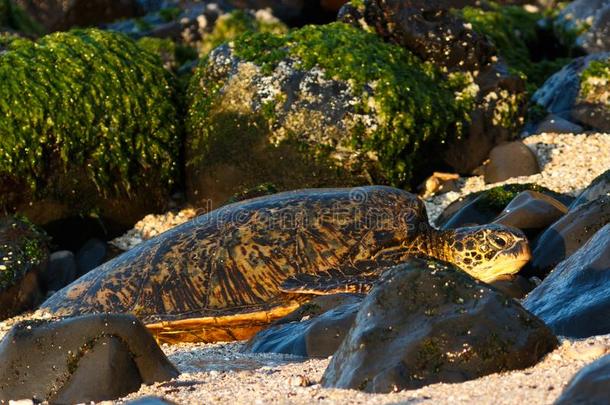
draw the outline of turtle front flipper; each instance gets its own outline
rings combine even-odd
[[[382,269],[375,269],[369,272],[357,274],[352,274],[336,269],[331,270],[314,274],[300,274],[287,278],[280,286],[280,291],[292,294],[323,295],[327,295],[345,293],[368,293],[378,279]]]

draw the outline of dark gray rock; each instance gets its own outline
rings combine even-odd
[[[541,231],[558,220],[568,212],[568,208],[563,204],[554,198],[539,192],[531,191],[524,191],[516,196],[506,207],[493,222],[518,228],[525,232],[530,240],[532,239]]]
[[[570,210],[574,209],[581,205],[594,200],[602,196],[610,196],[610,170],[607,170],[592,181],[590,185],[584,190],[580,194],[570,206]]]
[[[0,344],[0,401],[27,398],[61,404],[108,400],[119,398],[138,389],[142,383],[150,384],[171,379],[178,376],[178,372],[165,356],[144,325],[132,315],[107,314],[103,315],[91,315],[53,321],[26,321],[14,326]]]
[[[554,405],[590,405],[607,404],[610,397],[610,355],[606,355],[580,370],[572,379],[559,398]]]
[[[363,298],[361,295],[349,294],[319,296],[301,307],[293,313],[282,319],[272,326],[260,332],[247,343],[245,351],[255,353],[280,353],[306,357],[317,357],[324,358],[334,354],[346,335],[352,324]]]
[[[548,328],[537,318],[522,308],[518,302],[474,279],[454,266],[433,261],[417,259],[409,261],[386,272],[379,283],[364,300],[351,329],[332,359],[322,378],[322,386],[327,387],[359,389],[368,392],[388,392],[405,389],[413,389],[437,382],[457,383],[497,372],[530,367],[557,346],[557,340]]]
[[[76,260],[78,271],[77,277],[79,277],[87,273],[91,270],[97,267],[103,263],[107,255],[107,244],[103,241],[95,238],[87,241],[76,254]]]
[[[564,261],[559,264],[540,285],[533,290],[524,301],[524,306],[543,320],[558,335],[580,338],[610,333],[610,223],[599,230],[586,244]]]
[[[475,224],[479,225],[488,223],[493,221],[500,216],[513,199],[523,192],[531,191],[543,194],[559,202],[564,205],[568,205],[572,202],[573,198],[533,184],[507,184],[483,191],[472,193],[464,197],[457,200],[448,206],[436,221],[436,225],[444,229],[451,229],[463,226]]]
[[[49,292],[53,292],[58,291],[76,279],[78,273],[75,259],[73,253],[69,251],[58,251],[51,254],[49,258],[49,262],[44,272],[40,274],[41,285],[44,291]]]
[[[568,121],[604,132],[610,131],[610,113],[607,107],[607,87],[601,86],[583,86],[581,79],[582,74],[589,66],[594,61],[610,62],[610,52],[605,52],[575,59],[548,79],[541,88],[536,91],[532,98],[532,103],[543,110]],[[535,126],[532,122],[527,126]]]
[[[533,260],[521,271],[525,275],[543,278],[560,262],[569,257],[588,241],[595,233],[610,221],[610,197],[603,196],[593,201],[581,205],[570,211],[560,219],[545,230],[532,245]]]
[[[535,175],[541,171],[535,154],[522,141],[515,141],[502,144],[495,147],[491,150],[489,157],[489,162],[485,165],[484,174],[485,183],[494,183],[503,181],[514,177]]]

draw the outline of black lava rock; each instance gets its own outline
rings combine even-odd
[[[606,355],[580,370],[572,379],[559,398],[554,405],[589,405],[608,404],[610,397],[610,355]]]
[[[517,195],[506,207],[493,222],[521,229],[528,237],[531,240],[547,227],[561,218],[568,210],[566,206],[552,197],[535,191],[526,191]]]
[[[581,338],[610,333],[610,223],[597,232],[585,245],[567,259],[559,264],[542,283],[531,292],[523,303],[527,309],[545,321],[548,326],[558,335]]]
[[[317,297],[302,306],[293,313],[280,320],[274,325],[258,333],[246,344],[245,351],[255,353],[282,353],[305,357],[315,357],[324,358],[334,354],[351,327],[364,296],[355,294],[338,294]]]
[[[0,344],[0,402],[16,399],[32,399],[59,404],[78,403],[116,399],[139,389],[142,383],[149,384],[177,377],[179,373],[164,355],[152,336],[140,321],[132,315],[107,314],[103,315],[91,315],[53,321],[27,321],[14,326]]]
[[[533,366],[544,355],[556,347],[558,341],[544,323],[521,307],[519,303],[451,265],[429,260],[415,259],[393,268],[384,274],[380,282],[364,300],[351,329],[332,359],[322,378],[322,386],[327,387],[358,389],[369,392],[387,392],[405,389],[413,389],[437,382],[455,383],[477,378],[488,374]]]

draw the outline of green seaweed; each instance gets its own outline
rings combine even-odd
[[[30,193],[43,197],[47,189],[52,189],[62,176],[73,176],[76,172],[85,182],[93,183],[102,196],[129,194],[138,187],[154,179],[158,190],[168,189],[178,174],[177,161],[181,144],[180,127],[173,101],[175,89],[171,76],[163,69],[157,57],[143,50],[132,40],[123,35],[91,29],[49,35],[36,42],[23,39],[12,39],[0,57],[0,183],[0,207],[8,204],[6,193],[12,194],[11,181],[23,185],[22,193]]]

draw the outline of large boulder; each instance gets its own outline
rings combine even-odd
[[[374,182],[407,185],[417,170],[429,170],[431,151],[441,147],[444,140],[457,137],[473,103],[467,75],[456,74],[446,80],[437,69],[402,48],[384,42],[377,36],[341,23],[334,23],[323,26],[308,26],[283,36],[268,34],[248,35],[214,50],[197,70],[189,89],[188,126],[186,155],[188,195],[192,201],[211,200],[215,206],[240,191],[265,183],[275,184],[279,189],[358,184]]]
[[[0,321],[30,309],[41,302],[43,297],[39,280],[39,276],[45,270],[49,256],[48,245],[48,240],[45,234],[28,221],[22,218],[10,217],[1,217],[0,222]]]
[[[610,53],[600,53],[578,58],[566,66],[547,80],[543,86],[533,95],[532,101],[534,105],[533,109],[538,117],[543,118],[548,114],[552,114],[563,119],[603,132],[610,132],[610,112],[607,107],[610,102]]]
[[[37,224],[45,224],[58,219],[92,213],[122,227],[129,226],[147,213],[164,208],[171,187],[179,173],[178,161],[181,143],[180,127],[174,102],[174,83],[157,57],[141,49],[131,40],[121,35],[92,29],[48,35],[37,42],[21,39],[10,39],[0,57],[0,133],[0,211],[21,212]]]
[[[469,174],[481,164],[495,145],[511,140],[522,123],[525,102],[524,83],[521,78],[510,73],[504,63],[496,63],[493,55],[497,52],[486,35],[493,30],[483,30],[479,33],[452,8],[475,3],[467,1],[459,2],[414,0],[404,1],[388,1],[367,0],[349,2],[338,12],[340,20],[368,31],[374,32],[385,40],[409,50],[423,59],[454,72],[462,72],[467,74],[474,97],[469,120],[461,136],[449,139],[442,153],[444,159],[456,172]],[[507,21],[494,23],[494,31]]]
[[[610,318],[607,313],[610,305],[610,296],[608,292],[610,288],[610,223],[599,230],[586,244],[564,261],[557,265],[544,281],[527,296],[523,304],[530,311],[542,319],[558,335],[580,338],[610,333]]]
[[[136,317],[129,315],[106,314],[102,315],[92,315],[52,321],[45,320],[27,321],[15,325],[0,343],[0,402],[12,400],[30,399],[58,404],[73,403],[86,403],[117,399],[139,389],[141,385],[164,381],[177,377],[179,373],[169,361],[146,328]]]
[[[541,321],[521,307],[519,303],[483,283],[477,281],[454,266],[433,261],[417,259],[409,261],[386,272],[378,284],[365,299],[348,334],[332,359],[322,378],[322,386],[329,387],[357,389],[369,392],[388,392],[405,389],[413,389],[438,382],[455,383],[477,378],[487,374],[530,367],[535,364],[547,353],[556,347],[557,339]]]
[[[554,405],[591,405],[607,403],[610,396],[610,355],[606,355],[582,369],[573,377],[557,400]]]

